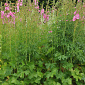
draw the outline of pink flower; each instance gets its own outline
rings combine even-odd
[[[84,8],[85,6],[85,5],[83,6]]]
[[[41,10],[41,16],[43,12],[44,14],[44,9]]]
[[[74,12],[74,16],[76,14],[77,10]]]
[[[22,6],[22,2],[20,2],[20,6]]]
[[[75,15],[76,19],[79,19],[79,14],[77,14]]]
[[[36,4],[36,0],[34,0],[35,2],[35,6]]]
[[[40,12],[40,10],[37,11]]]
[[[19,12],[19,6],[17,6],[17,12]]]
[[[73,18],[73,21],[77,20],[76,19],[75,15]]]
[[[3,20],[4,16],[3,18],[4,14],[4,11],[1,11],[1,17]]]
[[[20,2],[20,0],[17,1]]]
[[[6,3],[3,5],[8,6],[8,4]]]
[[[66,21],[68,21],[67,19]]]
[[[46,14],[43,14],[43,18],[46,19]]]
[[[49,18],[49,15],[43,14],[43,17],[45,21],[44,21],[45,23],[47,19],[48,22]]]
[[[8,19],[11,15],[13,19],[14,17],[15,19],[15,15],[12,14],[15,14],[10,11],[7,16]]]
[[[79,19],[79,14],[77,14],[73,17],[73,21],[76,21],[74,20]]]
[[[79,0],[78,1],[79,3]]]
[[[52,31],[47,31],[50,33],[52,33]]]
[[[38,7],[34,7],[37,9],[39,9],[39,6],[36,6]]]
[[[49,15],[47,15],[47,22],[49,19]]]
[[[83,18],[84,19],[85,19],[84,15]]]
[[[7,17],[8,18],[11,16],[8,14]]]
[[[10,9],[9,8],[9,7],[5,7],[5,11]]]

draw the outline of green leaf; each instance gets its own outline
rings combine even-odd
[[[43,73],[38,71],[37,74],[39,77],[43,77]]]
[[[9,81],[10,85],[12,83],[20,85],[18,84],[20,84],[16,77],[12,77]]]
[[[24,72],[21,72],[20,74],[20,78],[24,78]]]
[[[43,62],[41,61],[39,61],[39,66],[42,67],[43,66]]]
[[[50,51],[52,51],[56,48],[54,47],[50,47],[47,52],[46,55],[50,53],[52,52]]]
[[[29,75],[30,72],[31,71],[27,70],[23,72],[27,75]]]
[[[56,85],[61,85],[58,81]]]
[[[10,85],[6,82],[5,82],[0,85]]]
[[[35,83],[38,83],[39,85],[41,78],[39,77],[37,78],[35,78]]]
[[[72,69],[73,65],[74,64],[70,63],[67,62],[63,64],[63,67],[67,69]]]
[[[34,62],[29,62],[28,65],[30,70],[32,71],[34,68],[35,67]]]

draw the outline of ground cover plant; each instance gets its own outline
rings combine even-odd
[[[25,3],[24,4],[23,0],[18,0],[15,5],[10,2],[11,3],[5,3],[3,7],[1,2],[0,29],[0,85],[85,85],[85,2],[82,3],[81,0],[78,0],[76,7],[75,5],[75,1],[67,0],[63,0],[57,1],[55,4],[55,0],[53,0],[52,8],[49,7],[49,0],[48,1],[45,10],[42,3],[41,9],[38,4],[38,0],[34,0],[32,4],[29,0],[27,1],[29,2]]]

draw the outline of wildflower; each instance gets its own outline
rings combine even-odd
[[[20,2],[20,6],[22,6],[22,2]]]
[[[3,20],[4,16],[3,18],[4,14],[4,11],[1,11],[1,17]]]
[[[76,19],[75,15],[73,18],[73,21],[77,20]]]
[[[40,10],[37,11],[40,12]]]
[[[83,6],[84,8],[85,6],[85,5]]]
[[[39,9],[39,6],[36,6],[38,7],[34,7],[37,9]]]
[[[74,12],[74,16],[76,14],[77,10]]]
[[[41,10],[41,16],[44,12],[44,9]]]
[[[5,7],[5,11],[10,9],[9,8],[9,7]]]
[[[36,0],[34,0],[35,2],[35,6],[36,4]]]
[[[77,14],[73,17],[73,21],[76,21],[74,20],[79,19],[79,14]]]
[[[67,19],[66,21],[68,21]]]
[[[75,15],[76,19],[79,19],[79,14],[77,14]]]
[[[19,6],[17,4],[17,12],[19,12]]]
[[[48,22],[49,18],[49,15],[43,14],[43,17],[45,21],[44,21],[45,23],[47,19]]]
[[[50,33],[52,33],[52,31],[47,31]]]
[[[8,6],[8,4],[6,3],[3,5]]]

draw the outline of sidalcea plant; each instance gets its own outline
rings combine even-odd
[[[57,4],[56,6],[56,3],[53,3],[53,7],[49,9],[48,5],[45,10],[42,5],[42,8],[39,7],[37,3],[38,0],[34,0],[35,2],[28,4],[27,2],[27,6],[24,6],[24,3],[20,8],[20,2],[22,2],[22,0],[18,0],[17,3],[19,3],[18,5],[19,9],[15,10],[17,11],[14,13],[10,10],[3,11],[2,13],[2,17],[0,20],[4,20],[5,15],[7,19],[8,20],[9,17],[10,21],[15,15],[15,28],[17,29],[13,29],[13,26],[8,24],[2,25],[2,21],[0,27],[0,34],[2,38],[0,38],[1,44],[0,69],[0,84],[3,85],[84,85],[85,83],[85,29],[84,31],[85,26],[83,22],[84,22],[85,19],[84,8],[82,4],[80,10],[80,0],[78,4],[75,9],[74,7],[75,5],[69,0],[66,3],[66,0],[63,0],[62,3],[60,1],[57,3],[61,3],[61,5],[59,9]],[[71,21],[73,20],[73,16],[76,16],[75,21]],[[43,20],[41,23],[41,16]],[[77,10],[79,10],[79,14],[78,12]],[[28,0],[29,3],[30,0]],[[7,18],[7,14],[8,16],[8,18]],[[75,11],[76,8],[76,13]],[[17,10],[19,11],[18,13]]]

